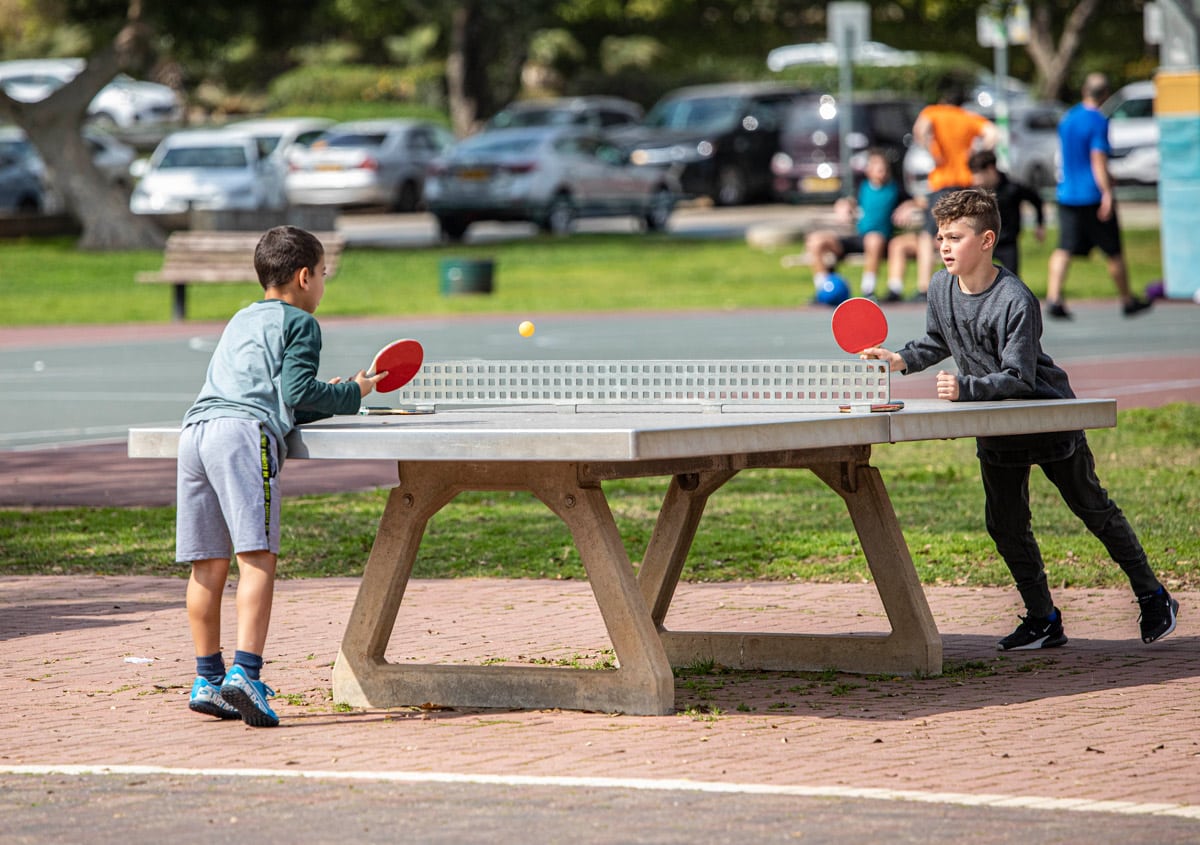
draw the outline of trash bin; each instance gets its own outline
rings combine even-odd
[[[489,294],[493,292],[495,261],[491,259],[478,259],[448,258],[440,261],[440,290],[443,295],[466,294]]]

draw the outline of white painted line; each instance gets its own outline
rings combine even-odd
[[[491,785],[518,787],[533,786],[767,795],[844,799],[849,798],[968,806],[1177,817],[1200,820],[1200,806],[1194,805],[1079,799],[1058,799],[1041,796],[1017,796],[848,787],[783,785],[696,781],[687,779],[661,779],[501,775],[391,771],[377,772],[363,771],[191,768],[121,765],[0,765],[0,774],[45,775],[165,775],[183,777],[297,778],[342,781],[373,781],[389,783],[434,783]]]

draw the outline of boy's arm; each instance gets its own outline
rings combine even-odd
[[[1041,196],[1038,191],[1031,187],[1022,183],[1018,183],[1018,200],[1027,202],[1034,208],[1036,219],[1036,226],[1040,229],[1044,228],[1045,219],[1044,204]]]
[[[359,384],[355,381],[328,383],[317,378],[322,342],[319,326],[314,318],[289,320],[285,328],[285,342],[281,378],[283,401],[293,410],[297,424],[311,422],[338,414],[355,414],[360,407],[362,394]]]

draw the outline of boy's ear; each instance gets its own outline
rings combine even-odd
[[[309,268],[303,266],[294,273],[291,281],[299,287],[303,289],[307,288],[311,276]]]

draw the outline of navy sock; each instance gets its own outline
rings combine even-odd
[[[242,667],[245,671],[248,677],[253,680],[260,680],[260,671],[263,665],[263,658],[259,655],[239,650],[236,650],[234,658],[234,664]]]
[[[211,655],[196,657],[196,664],[197,674],[217,686],[221,685],[226,673],[226,669],[222,653],[219,651]]]

